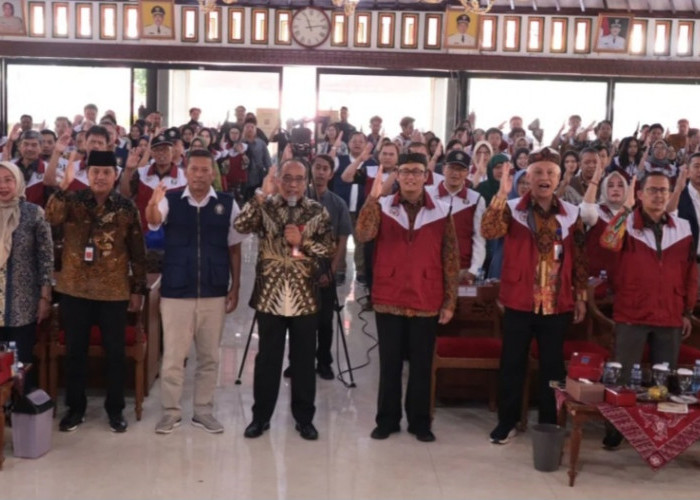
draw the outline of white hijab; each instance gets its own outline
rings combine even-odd
[[[12,173],[16,181],[16,192],[11,201],[5,202],[0,202],[0,270],[5,267],[12,248],[12,237],[14,230],[18,227],[20,220],[20,212],[19,203],[20,199],[25,197],[25,183],[24,178],[19,168],[6,160],[0,163],[0,168],[4,168]]]

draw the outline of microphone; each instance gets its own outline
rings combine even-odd
[[[288,208],[287,215],[287,220],[286,225],[293,224],[293,210],[297,204],[297,198],[294,194],[286,199]],[[302,255],[300,249],[296,246],[291,246],[291,253],[292,257],[299,257]]]

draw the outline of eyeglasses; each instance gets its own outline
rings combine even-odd
[[[303,176],[292,176],[286,175],[282,177],[282,182],[285,184],[300,184],[305,182],[306,178]]]
[[[398,171],[398,175],[405,177],[411,176],[414,177],[419,177],[425,175],[426,171],[421,169],[399,169]]]
[[[662,194],[664,195],[669,193],[670,189],[668,188],[654,187],[648,187],[644,190],[648,193],[653,195],[658,194]]]

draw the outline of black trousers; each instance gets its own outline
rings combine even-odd
[[[519,420],[522,403],[522,396],[531,342],[533,338],[537,340],[539,351],[539,423],[556,423],[556,405],[553,391],[549,386],[549,380],[563,380],[566,375],[563,354],[563,345],[565,332],[572,319],[572,313],[549,315],[543,315],[506,308],[504,317],[503,344],[499,375],[499,405],[498,410],[499,422],[509,427],[514,427]]]
[[[323,365],[330,366],[333,361],[331,351],[333,336],[333,320],[335,300],[337,293],[334,287],[334,283],[326,287],[319,287],[320,301],[320,309],[318,313],[318,344],[316,354],[316,360],[319,365]]]
[[[85,391],[87,383],[87,359],[91,327],[96,324],[100,329],[102,342],[106,357],[106,370],[107,392],[104,407],[109,415],[120,413],[124,409],[125,359],[125,330],[127,322],[127,313],[128,301],[99,301],[63,295],[60,302],[61,320],[65,330],[67,354],[66,359],[66,404],[72,412],[82,414],[86,411],[87,402]]]
[[[430,388],[433,356],[437,326],[437,316],[427,317],[411,317],[382,313],[375,313],[379,342],[380,374],[376,423],[381,429],[392,430],[400,425],[402,414],[401,406],[402,388],[403,350],[408,351],[409,373],[405,401],[405,408],[409,431],[419,433],[430,430],[431,423],[430,414]]]
[[[258,312],[259,349],[255,359],[254,378],[254,391],[253,420],[261,422],[268,422],[273,414],[279,391],[286,335],[289,329],[290,345],[291,388],[292,398],[291,407],[293,416],[298,423],[303,424],[312,422],[315,412],[316,377],[314,363],[316,344],[317,314],[289,317],[281,316]]]
[[[16,341],[19,361],[25,364],[33,363],[33,350],[36,340],[37,323],[33,322],[26,325],[15,327],[0,327],[0,342]],[[24,385],[24,392],[27,393],[37,386],[37,368],[36,366],[27,373]]]

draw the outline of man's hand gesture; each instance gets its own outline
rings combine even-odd
[[[75,171],[76,153],[77,152],[73,151],[70,156],[66,168],[65,168],[63,180],[59,186],[59,189],[63,191],[67,190],[72,183],[75,178]]]
[[[374,179],[370,193],[370,197],[376,200],[380,198],[382,194],[383,182],[383,166],[380,165],[378,168],[376,177]]]
[[[267,196],[274,195],[277,191],[277,186],[275,180],[277,173],[278,166],[274,165],[270,167],[270,168],[262,183],[261,189],[266,197]]]
[[[512,188],[513,184],[513,175],[511,171],[512,165],[510,162],[505,162],[503,165],[503,174],[500,181],[500,185],[498,195],[506,199]]]

